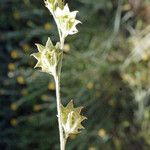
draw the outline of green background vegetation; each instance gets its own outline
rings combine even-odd
[[[65,46],[65,53],[63,63],[61,86],[62,104],[66,104],[73,98],[75,102],[75,106],[84,106],[83,114],[89,119],[83,122],[86,128],[78,135],[71,135],[69,142],[67,144],[67,150],[150,150],[150,42],[150,5],[148,0],[68,0],[71,10],[79,10],[78,18],[83,22],[78,27],[79,33],[73,36],[68,37]],[[58,35],[56,27],[52,17],[45,7],[42,0],[0,0],[0,150],[59,150],[59,142],[56,112],[55,89],[52,77],[33,69],[36,61],[29,55],[36,51],[35,43],[45,43],[49,35],[54,43],[58,40]]]

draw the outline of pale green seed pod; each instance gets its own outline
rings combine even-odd
[[[65,134],[66,138],[69,137],[70,134],[76,134],[80,133],[80,130],[83,129],[84,129],[84,128],[81,123],[83,120],[88,119],[80,114],[83,107],[74,108],[72,99],[67,105],[66,107],[62,106],[61,107],[61,114],[62,124]]]
[[[46,43],[46,46],[44,46],[40,44],[36,44],[37,48],[39,52],[35,53],[34,52],[31,56],[35,57],[37,60],[38,61],[36,65],[35,64],[35,68],[37,67],[41,68],[41,71],[44,72],[54,75],[56,73],[58,66],[61,61],[62,57],[62,50],[60,50],[60,45],[58,42],[55,47],[54,45],[53,45],[50,38],[49,37]]]

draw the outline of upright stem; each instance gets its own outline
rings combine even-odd
[[[56,91],[57,106],[57,110],[58,116],[57,114],[58,120],[59,129],[60,143],[60,150],[65,150],[66,140],[63,129],[62,125],[61,112],[61,105],[60,90],[60,78],[61,70],[61,66],[60,66],[59,70],[60,68],[60,70],[57,71],[59,72],[55,71],[58,73],[55,73],[54,78],[55,79]],[[60,32],[58,21],[57,23],[56,17],[54,13],[52,13],[53,16],[57,26],[60,40],[60,49],[63,50],[64,45],[64,41],[65,39],[62,35],[61,30]]]
[[[64,47],[64,43],[65,39],[62,35],[60,38],[61,47],[60,45],[60,47],[62,51]]]
[[[66,142],[63,131],[62,123],[61,120],[62,120],[61,117],[61,105],[60,90],[60,76],[56,74],[54,77],[55,81],[56,88],[56,92],[57,106],[57,110],[58,116],[57,114],[58,120],[59,129],[60,141],[60,150],[65,150],[65,146]]]

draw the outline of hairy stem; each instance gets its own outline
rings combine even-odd
[[[61,117],[61,105],[60,90],[60,76],[56,74],[54,77],[55,81],[56,88],[56,92],[57,106],[57,110],[58,116],[57,114],[58,120],[59,129],[60,141],[60,150],[65,150],[65,146],[66,142],[63,131],[62,123],[61,120],[62,120]]]

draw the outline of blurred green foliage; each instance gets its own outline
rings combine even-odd
[[[67,145],[67,150],[146,150],[150,149],[150,83],[150,43],[149,45],[150,36],[149,21],[143,13],[147,13],[150,6],[149,1],[142,1],[142,8],[139,8],[139,13],[135,12],[133,5],[138,1],[132,0],[127,1],[117,0],[68,0],[72,10],[79,10],[78,18],[83,22],[78,28],[80,32],[76,35],[68,38],[65,47],[65,52],[63,65],[61,86],[62,98],[64,105],[73,98],[77,106],[81,105],[85,107],[83,114],[89,119],[83,123],[86,128],[82,133],[77,136],[72,135]],[[56,112],[55,89],[52,77],[33,69],[35,62],[29,55],[35,51],[34,43],[45,43],[48,36],[52,37],[52,41],[56,42],[58,35],[53,19],[41,0],[0,0],[0,91],[0,149],[5,150],[35,150],[59,149],[59,143]],[[115,24],[119,25],[116,32]]]

